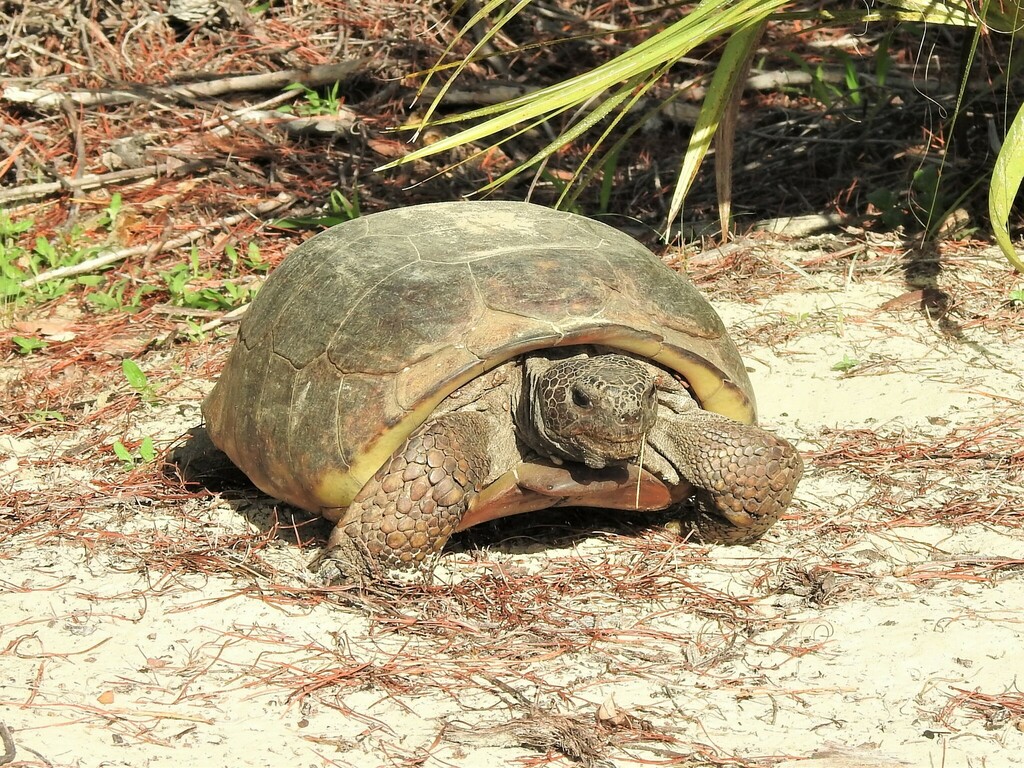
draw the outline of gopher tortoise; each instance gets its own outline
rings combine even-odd
[[[764,534],[790,502],[801,472],[801,460],[791,444],[757,427],[754,397],[742,360],[717,314],[693,286],[629,236],[584,217],[523,203],[485,201],[427,204],[370,215],[329,228],[295,249],[270,276],[245,316],[224,371],[202,408],[210,438],[263,492],[336,523],[317,567],[330,565],[333,578],[393,577],[420,570],[454,532],[503,516],[562,505],[643,510],[673,509],[696,537],[710,542],[747,543]]]

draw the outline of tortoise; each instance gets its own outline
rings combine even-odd
[[[329,228],[296,248],[269,277],[244,317],[226,367],[202,408],[210,440],[263,491],[292,505],[320,514],[335,525],[316,567],[334,564],[333,578],[394,577],[421,571],[454,532],[506,515],[559,506],[647,510],[672,508],[694,536],[709,542],[748,543],[763,535],[789,504],[801,473],[801,459],[790,443],[756,426],[755,400],[746,369],[720,318],[691,283],[626,234],[582,216],[519,202],[474,201],[425,204],[367,215]]]

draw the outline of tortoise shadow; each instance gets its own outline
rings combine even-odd
[[[324,547],[333,525],[316,514],[286,504],[260,491],[227,456],[213,445],[204,426],[196,426],[189,430],[168,456],[167,472],[177,476],[186,487],[217,495],[252,526],[264,533],[273,532],[278,539],[291,545],[314,549]],[[640,535],[672,518],[668,512],[624,513],[620,510],[583,507],[560,507],[495,519],[454,534],[445,547],[444,552],[468,552],[486,550],[508,555],[519,555],[572,546],[605,532],[617,535]]]
[[[166,472],[177,477],[186,488],[195,491],[205,491],[220,498],[250,525],[264,534],[273,533],[278,540],[304,548],[316,548],[324,544],[332,526],[319,516],[272,498],[257,488],[242,471],[233,464],[227,455],[214,446],[204,426],[199,425],[190,429],[170,452],[166,466]]]

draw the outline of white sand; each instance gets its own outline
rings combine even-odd
[[[883,276],[800,277],[788,292],[756,303],[717,301],[752,370],[763,422],[813,453],[836,444],[830,430],[872,429],[883,446],[902,441],[930,442],[992,421],[992,451],[979,458],[867,466],[863,460],[823,469],[810,459],[791,514],[754,548],[691,547],[660,531],[599,525],[572,540],[530,529],[531,542],[492,539],[485,550],[454,548],[438,571],[476,594],[478,613],[438,596],[438,625],[421,605],[394,605],[404,622],[376,617],[333,598],[316,604],[281,598],[307,582],[304,551],[280,537],[259,556],[284,575],[271,581],[243,567],[210,575],[164,568],[159,553],[186,537],[202,543],[257,527],[270,502],[160,501],[114,491],[122,472],[108,460],[60,460],[60,454],[95,433],[0,437],[0,490],[108,494],[61,537],[37,522],[0,545],[0,714],[19,748],[14,765],[95,766],[373,766],[378,765],[497,766],[545,753],[483,730],[531,714],[577,716],[595,732],[599,707],[648,723],[650,731],[611,729],[602,753],[606,765],[688,764],[683,756],[810,768],[868,766],[995,768],[1024,764],[1024,542],[1019,507],[1024,497],[1021,420],[1024,311],[996,305],[1010,277],[998,277],[993,306],[1011,317],[1010,329],[999,334],[974,325],[953,339],[913,309],[885,312],[879,306],[908,290],[895,268]],[[196,422],[202,381],[173,391],[162,408],[139,408],[119,430],[168,440]],[[773,346],[743,341],[745,332],[780,319],[797,333]],[[987,520],[950,524],[948,511],[972,505],[993,510]],[[503,596],[501,569],[538,592]],[[845,376],[831,368],[845,356],[859,360],[864,373]],[[973,277],[1005,275],[1005,267],[995,261],[977,266]],[[324,674],[336,682],[303,692]],[[959,323],[978,316],[966,301]],[[474,729],[475,739],[456,735],[457,726]],[[554,749],[554,765],[574,763]],[[133,555],[130,541],[151,543]],[[243,548],[236,562],[254,564]]]

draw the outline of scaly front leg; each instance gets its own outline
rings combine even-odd
[[[794,447],[785,440],[757,427],[743,424],[700,408],[685,391],[671,392],[660,390],[659,395],[659,414],[655,425],[647,436],[654,455],[644,459],[644,467],[672,485],[684,479],[694,487],[694,504],[686,503],[675,507],[684,523],[689,526],[699,540],[715,543],[744,544],[756,540],[772,526],[791,501],[802,471],[802,462]]]
[[[487,441],[494,428],[488,415],[475,412],[459,412],[445,415],[415,431],[360,491],[333,530],[325,549],[310,566],[332,581],[343,581],[414,576],[423,569],[428,557],[439,552],[459,524],[473,495],[478,491],[489,470]],[[329,564],[338,571],[338,576],[323,572]]]

